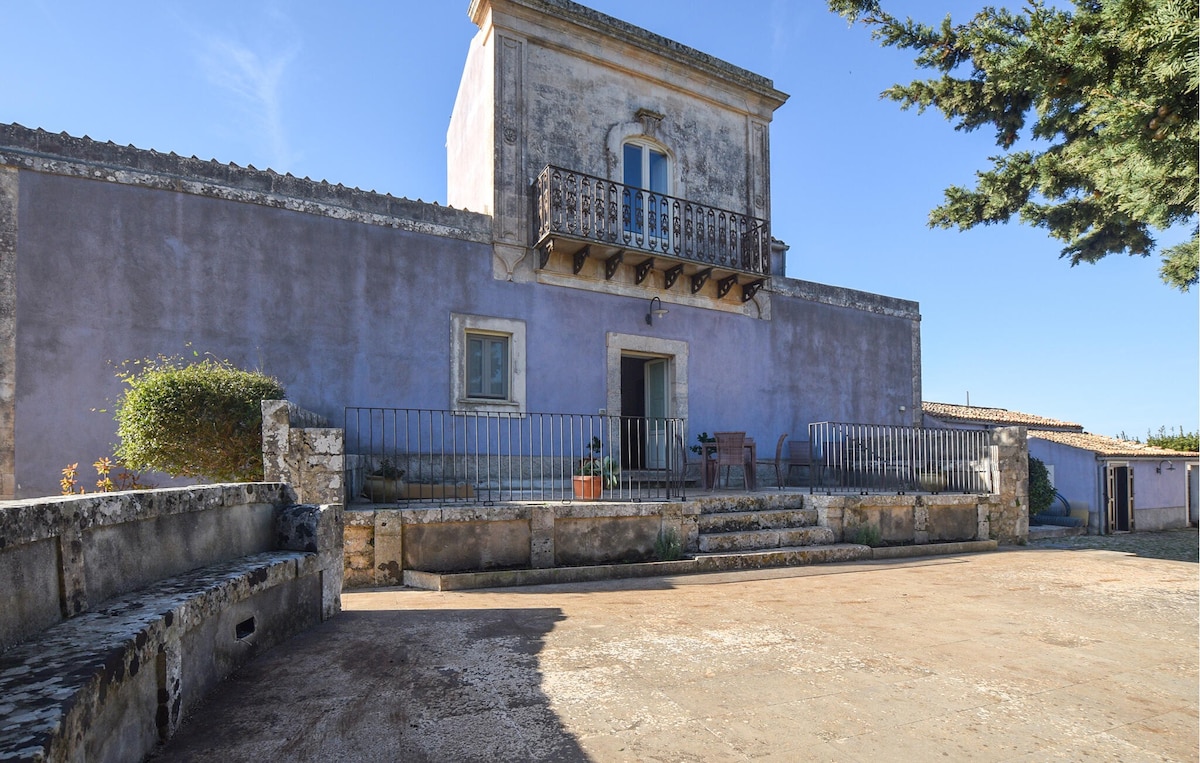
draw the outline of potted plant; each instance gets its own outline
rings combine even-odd
[[[367,475],[364,487],[364,495],[370,500],[377,503],[394,502],[401,500],[404,495],[404,483],[402,479],[405,473],[404,469],[398,467],[390,458],[385,457],[380,460],[379,465],[371,474]]]
[[[613,489],[618,486],[620,469],[615,459],[610,456],[600,456],[603,449],[599,437],[593,437],[587,449],[589,455],[581,459],[575,470],[572,482],[575,499],[596,500],[601,498],[605,488]]]

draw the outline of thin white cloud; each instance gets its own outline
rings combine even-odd
[[[265,21],[266,29],[256,31],[253,44],[248,44],[232,37],[216,33],[200,33],[198,57],[205,79],[229,95],[243,127],[255,137],[272,168],[282,172],[288,171],[296,158],[291,151],[284,115],[284,98],[290,69],[302,47],[294,26],[279,12],[272,10]]]
[[[791,42],[801,24],[799,20],[793,21],[794,9],[790,0],[771,0],[770,13],[772,30],[771,47],[771,61],[773,73],[779,73],[785,68],[789,59]]]

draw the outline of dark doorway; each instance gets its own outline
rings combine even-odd
[[[645,455],[641,437],[637,426],[630,423],[637,419],[643,419],[646,414],[645,373],[646,358],[622,355],[621,360],[621,465],[622,469],[643,469],[645,464]]]
[[[1113,465],[1107,467],[1106,491],[1109,522],[1109,532],[1127,532],[1133,530],[1133,477],[1132,470],[1126,465]]]
[[[621,466],[625,469],[662,469],[666,467],[668,430],[667,422],[671,409],[670,376],[671,359],[664,357],[629,355],[621,355]]]

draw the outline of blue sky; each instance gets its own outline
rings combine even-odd
[[[959,133],[936,113],[903,112],[877,95],[887,86],[919,77],[908,54],[879,48],[863,27],[850,28],[816,0],[745,0],[734,8],[725,0],[591,0],[589,6],[773,79],[790,97],[772,123],[773,234],[790,245],[787,276],[913,299],[921,304],[924,399],[1000,407],[1078,422],[1099,434],[1140,436],[1161,426],[1197,429],[1198,315],[1196,290],[1184,295],[1159,282],[1158,260],[1118,256],[1074,268],[1057,256],[1061,245],[1040,231],[1014,224],[960,232],[928,229],[926,218],[948,184],[972,185],[974,174],[997,149],[987,132]],[[262,168],[445,204],[445,134],[466,49],[475,30],[467,16],[468,0],[377,0],[369,2],[226,2],[28,0],[7,4],[0,61],[0,121]],[[984,2],[908,2],[885,3],[894,12],[933,22],[947,13],[964,20]]]

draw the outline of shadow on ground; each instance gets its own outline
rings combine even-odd
[[[349,611],[289,641],[286,648],[265,653],[220,685],[151,761],[304,761],[582,760],[587,759],[575,739],[565,731],[544,694],[538,660],[546,636],[563,617],[561,609]],[[247,698],[254,697],[256,707],[248,713]]]
[[[1200,538],[1197,527],[1166,531],[1126,533],[1109,535],[1091,535],[1049,539],[1031,542],[1029,548],[1065,549],[1069,550],[1092,549],[1115,551],[1147,558],[1163,559],[1196,563],[1200,562]]]

